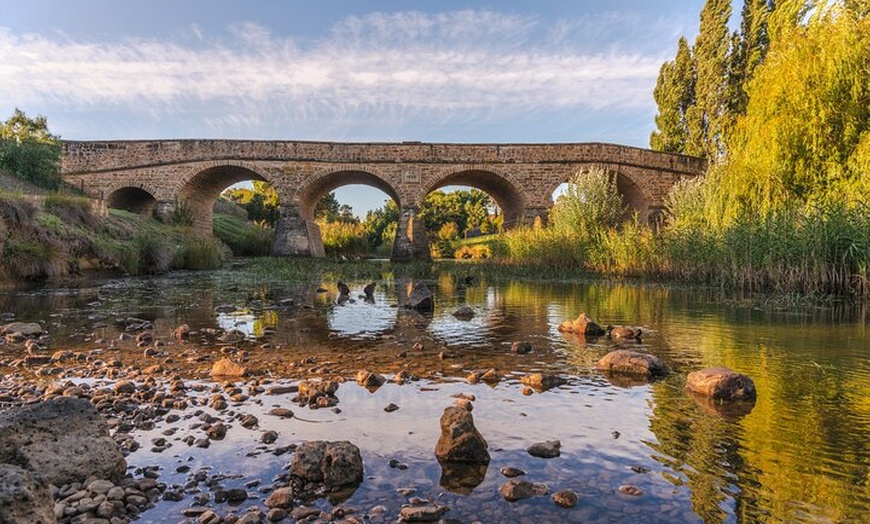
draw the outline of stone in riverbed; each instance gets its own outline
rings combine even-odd
[[[387,380],[382,375],[365,370],[359,370],[356,376],[356,380],[358,384],[367,389],[372,390],[376,389],[383,385]]]
[[[264,503],[267,508],[278,508],[289,509],[293,508],[294,494],[292,487],[283,487],[277,489],[267,497]]]
[[[488,464],[490,460],[487,443],[474,425],[473,416],[468,410],[458,406],[451,406],[445,409],[440,420],[441,433],[435,449],[436,458],[441,462],[458,462],[476,464]]]
[[[214,364],[210,373],[211,376],[228,377],[244,377],[247,373],[247,368],[227,358],[222,358]]]
[[[363,465],[359,448],[348,441],[308,441],[302,443],[295,452],[294,457],[290,470],[290,474],[304,481],[324,485],[328,488],[360,484],[363,479]]]
[[[106,479],[118,478],[125,473],[126,463],[119,447],[110,436],[107,424],[91,403],[84,399],[69,397],[58,398],[5,411],[0,419],[0,463],[18,464],[38,473],[48,482],[58,486],[74,482],[79,482],[91,476]]]
[[[454,311],[452,315],[459,320],[469,320],[471,319],[476,315],[473,309],[467,305],[462,305],[455,311]]]
[[[44,331],[41,325],[36,323],[13,322],[3,325],[0,329],[0,334],[5,335],[18,334],[25,338],[37,338],[44,334]]]
[[[617,350],[609,353],[599,360],[595,367],[599,370],[606,373],[628,375],[636,377],[643,377],[650,379],[667,375],[670,370],[661,359],[653,355],[631,350]]]
[[[538,390],[542,391],[563,385],[568,381],[560,376],[538,373],[533,373],[531,374],[522,376],[520,379],[521,383]]]
[[[593,320],[584,312],[579,315],[576,319],[563,322],[558,328],[559,332],[572,333],[593,337],[596,337],[605,335],[605,330]]]
[[[0,522],[7,524],[28,524],[35,523],[48,524],[57,522],[54,510],[54,506],[48,484],[41,476],[11,464],[0,464]]]
[[[512,502],[523,499],[529,498],[540,495],[545,495],[547,491],[547,487],[542,484],[537,484],[522,480],[516,479],[510,479],[503,483],[499,488],[499,494],[507,501]]]
[[[756,396],[756,389],[753,381],[747,376],[723,367],[712,367],[689,373],[687,379],[686,388],[693,393],[717,400],[754,400]]]
[[[409,285],[405,307],[408,308],[420,311],[434,311],[434,298],[431,292],[422,281],[414,281]]]
[[[529,447],[527,451],[532,456],[540,458],[554,458],[560,456],[560,452],[561,442],[558,440],[553,440],[534,444]]]
[[[512,354],[518,354],[523,355],[532,352],[533,348],[532,344],[527,341],[516,341],[512,343],[510,350]]]
[[[579,497],[577,493],[569,489],[565,489],[557,492],[552,495],[553,502],[558,506],[564,508],[572,508],[576,506],[579,501]]]
[[[434,522],[439,520],[443,514],[449,510],[448,507],[435,504],[426,504],[422,505],[406,506],[400,509],[399,519],[405,522]]]

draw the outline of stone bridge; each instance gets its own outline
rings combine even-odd
[[[64,141],[61,172],[65,180],[102,199],[107,207],[167,217],[182,202],[192,211],[195,229],[210,236],[214,201],[228,186],[245,180],[268,181],[277,191],[281,208],[272,254],[283,256],[324,256],[319,228],[314,221],[314,210],[321,197],[347,184],[364,184],[381,190],[396,202],[401,212],[392,254],[394,260],[429,258],[428,244],[422,222],[415,217],[426,194],[445,186],[457,185],[475,187],[489,194],[502,210],[505,229],[540,218],[545,224],[554,191],[581,168],[599,167],[611,173],[626,204],[644,220],[653,220],[660,213],[666,193],[679,179],[701,175],[707,166],[702,159],[624,146],[599,143],[520,144],[344,143],[297,141],[201,140],[155,140],[147,141]]]

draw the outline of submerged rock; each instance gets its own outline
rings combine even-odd
[[[723,367],[712,367],[688,373],[686,386],[691,392],[717,400],[754,400],[757,394],[754,382],[747,376]]]
[[[387,380],[382,375],[365,370],[359,370],[356,376],[356,380],[359,385],[370,390],[376,389],[383,385]]]
[[[453,312],[452,316],[460,320],[468,320],[472,319],[475,315],[474,310],[470,306],[466,305],[461,305],[457,310]]]
[[[499,488],[499,494],[506,500],[510,502],[546,494],[548,490],[546,486],[542,484],[532,483],[527,481],[516,479],[510,479],[503,483]]]
[[[457,462],[475,464],[488,464],[490,460],[487,442],[475,427],[473,417],[470,411],[458,406],[451,406],[445,409],[440,420],[441,433],[435,449],[436,458],[441,462]]]
[[[553,502],[558,506],[564,508],[573,508],[579,503],[579,495],[571,489],[563,489],[553,494],[552,497]]]
[[[434,504],[425,504],[421,505],[407,506],[400,509],[399,519],[405,522],[434,522],[439,520],[443,514],[450,510],[445,506]]]
[[[566,384],[567,380],[557,375],[553,375],[538,373],[533,373],[531,374],[522,376],[520,379],[521,383],[540,391],[546,390]]]

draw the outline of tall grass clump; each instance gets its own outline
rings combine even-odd
[[[569,182],[564,193],[557,198],[549,217],[551,227],[562,231],[593,236],[604,230],[618,226],[626,210],[622,197],[617,190],[615,180],[605,170],[598,168],[579,170]]]
[[[3,239],[0,261],[0,272],[14,279],[41,281],[66,274],[69,261],[62,246],[52,238],[17,232]]]
[[[180,247],[176,250],[172,263],[172,267],[176,269],[187,269],[198,270],[215,269],[221,267],[224,261],[224,254],[222,245],[219,241],[212,238],[188,238],[183,239]]]
[[[507,263],[535,268],[547,268],[560,270],[573,269],[581,272],[585,270],[591,244],[587,237],[554,228],[528,227],[520,227],[512,230],[504,234],[504,244],[506,253],[503,259]]]

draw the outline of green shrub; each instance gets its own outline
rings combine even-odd
[[[568,184],[566,191],[558,197],[550,213],[550,227],[568,233],[593,236],[599,232],[617,226],[620,222],[626,209],[622,201],[622,196],[618,193],[615,180],[603,169],[588,169],[577,172]]]
[[[213,229],[215,236],[228,246],[234,255],[241,256],[265,256],[269,254],[274,240],[274,230],[267,226],[252,224],[236,216],[224,215],[215,215],[213,222]]]
[[[189,269],[196,270],[215,269],[221,267],[224,261],[224,255],[222,247],[219,241],[211,238],[185,238],[178,250],[176,251],[172,266],[176,269]]]

